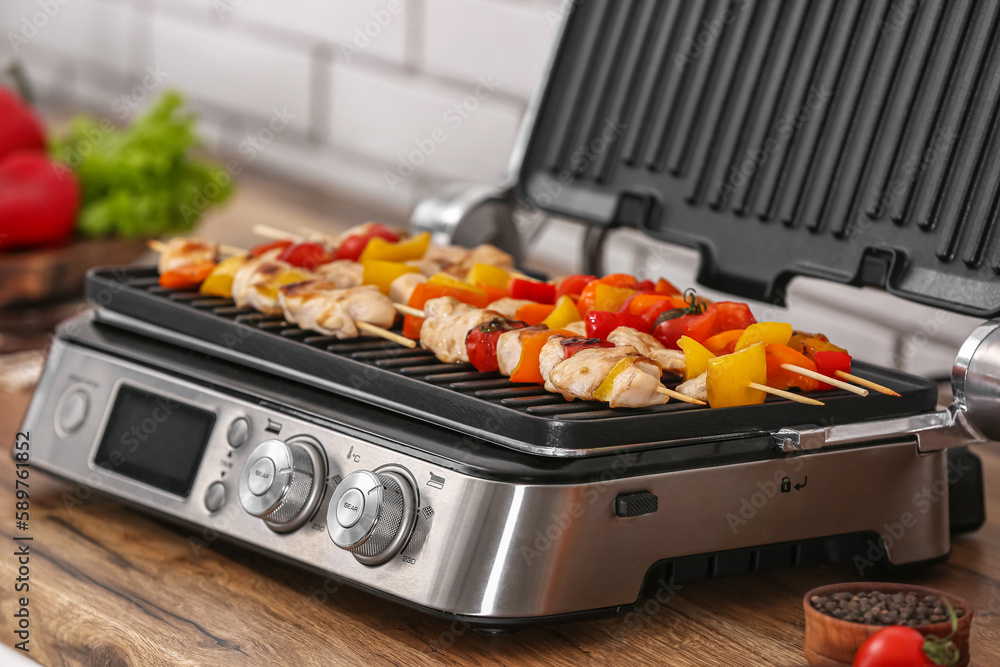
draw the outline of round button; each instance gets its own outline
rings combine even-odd
[[[83,388],[77,388],[70,391],[62,397],[56,413],[57,425],[63,435],[70,435],[78,431],[85,421],[89,412],[90,402],[88,393]]]
[[[276,471],[275,462],[266,456],[257,460],[251,468],[248,483],[248,488],[254,495],[258,496],[262,495],[268,491],[273,483]]]
[[[250,423],[246,418],[238,417],[231,422],[227,432],[227,440],[230,446],[234,448],[239,448],[245,443],[248,437],[250,428]]]
[[[227,492],[225,486],[222,482],[216,481],[210,485],[206,492],[204,500],[206,509],[211,512],[216,512],[225,504]]]
[[[351,488],[340,498],[340,502],[337,508],[336,517],[339,524],[344,528],[352,528],[361,518],[364,510],[365,500],[364,496],[357,488]]]

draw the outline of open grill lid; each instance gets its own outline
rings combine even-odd
[[[783,304],[787,282],[797,274],[857,285],[876,285],[909,300],[981,317],[1000,316],[1000,57],[1000,4],[986,1],[897,3],[887,0],[802,2],[787,0],[576,0],[569,14],[524,153],[517,186],[519,197],[539,209],[599,226],[633,226],[656,238],[701,250],[700,283],[744,297]]]

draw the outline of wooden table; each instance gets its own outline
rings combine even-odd
[[[105,497],[94,495],[79,505],[65,503],[63,495],[75,491],[33,469],[31,476],[31,657],[44,664],[129,665],[355,664],[528,664],[804,665],[801,595],[814,586],[853,579],[850,568],[826,566],[723,579],[685,587],[651,616],[554,626],[501,637],[482,636],[348,587],[336,589],[322,578],[219,541],[202,548],[203,536],[161,523]],[[976,607],[972,638],[973,664],[1000,666],[1000,445],[979,448],[987,469],[989,523],[976,534],[956,540],[951,562],[925,571],[909,580],[956,592]],[[10,646],[15,599],[12,589],[16,565],[12,555],[14,462],[2,455],[0,464],[3,548],[0,608],[0,636]],[[10,448],[28,400],[28,394],[0,395],[0,447]]]

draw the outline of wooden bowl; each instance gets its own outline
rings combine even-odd
[[[969,664],[969,637],[974,609],[963,599],[950,593],[927,587],[893,583],[853,582],[820,587],[807,592],[803,599],[805,618],[805,657],[810,665],[841,666],[850,666],[857,651],[868,638],[887,626],[871,625],[845,621],[817,611],[809,601],[814,596],[829,596],[842,592],[854,593],[878,591],[886,593],[913,593],[920,597],[931,595],[950,601],[956,611],[962,610],[965,614],[958,619],[957,630],[952,638],[961,655],[958,665],[963,667]],[[952,632],[951,622],[945,622],[913,627],[924,636],[946,637]]]

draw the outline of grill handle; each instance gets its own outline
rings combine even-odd
[[[1000,439],[1000,319],[993,319],[979,326],[967,339],[960,349],[953,366],[952,383],[954,398],[953,409],[963,412],[971,426],[988,439],[996,441]]]

